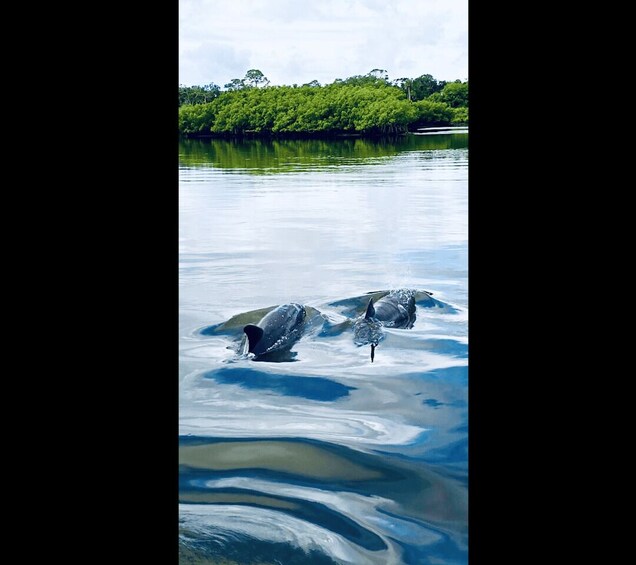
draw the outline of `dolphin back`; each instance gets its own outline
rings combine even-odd
[[[374,317],[381,322],[385,327],[404,328],[409,329],[413,327],[416,317],[416,309],[414,292],[398,291],[389,294],[383,297],[375,303],[373,307],[375,312]]]
[[[269,312],[255,325],[249,324],[244,327],[244,331],[248,339],[249,347],[248,351],[258,356],[277,351],[289,350],[299,339],[302,335],[307,314],[304,306],[296,303],[289,303],[277,307]]]
[[[413,327],[416,317],[415,291],[408,289],[395,290],[376,298],[375,303],[373,296],[369,298],[365,313],[354,321],[354,344],[359,345],[372,344],[371,358],[373,362],[375,346],[385,337],[382,328],[402,328],[409,329]]]

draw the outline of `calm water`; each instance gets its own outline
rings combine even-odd
[[[301,564],[466,564],[468,560],[468,373],[467,306],[468,142],[466,133],[409,137],[392,143],[357,140],[264,142],[184,141],[180,146],[180,554],[182,563]],[[256,317],[249,312],[287,302],[299,302],[320,312],[323,319],[337,324],[354,316],[366,305],[365,293],[402,288],[433,291],[436,302],[432,308],[419,304],[413,329],[388,329],[371,364],[368,346],[356,347],[351,332],[309,332],[295,345],[287,362],[259,362],[236,355],[241,324]],[[210,331],[239,314],[246,314],[227,332]]]

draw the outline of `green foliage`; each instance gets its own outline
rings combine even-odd
[[[451,125],[467,125],[469,120],[468,119],[468,107],[459,107],[457,108],[453,108],[453,115],[451,121]]]
[[[263,74],[260,70],[256,69],[252,69],[247,71],[245,76],[243,80],[250,86],[254,87],[258,87],[260,85],[266,86],[269,84],[269,80]]]
[[[443,102],[438,102],[432,101],[430,99],[418,101],[413,104],[417,111],[415,122],[415,126],[434,125],[445,125],[449,124],[453,116],[453,112],[452,108]]]
[[[423,100],[428,98],[432,95],[441,91],[447,83],[444,81],[438,81],[429,73],[413,79],[405,77],[394,80],[393,84],[402,90],[410,100],[417,101]]]
[[[464,107],[468,107],[468,82],[455,81],[451,83],[447,83],[439,93],[439,100],[447,104],[453,108]]]
[[[239,90],[245,87],[245,81],[242,79],[233,78],[230,82],[225,84],[224,87],[226,90],[231,91]]]
[[[443,89],[446,83],[445,81],[437,81],[431,74],[425,74],[412,80],[412,99],[416,101],[419,100],[423,100],[427,98],[431,95]]]
[[[180,132],[187,135],[206,133],[210,133],[210,124],[214,123],[216,110],[218,103],[212,102],[212,103],[192,105],[184,105],[179,109],[178,120],[178,127]]]
[[[377,68],[372,70],[366,75],[368,76],[372,76],[376,78],[381,79],[388,82],[388,74],[386,70]]]
[[[220,87],[213,83],[202,86],[194,86],[188,87],[183,85],[179,85],[179,106],[186,104],[201,104],[209,102],[220,95]]]
[[[247,88],[255,88],[261,86],[267,86],[270,82],[259,69],[251,69],[246,72],[245,78],[241,79],[235,78],[223,86],[228,91],[232,91],[241,90]]]
[[[337,85],[362,86],[371,86],[375,85],[379,83],[384,83],[384,81],[375,77],[366,75],[355,75],[343,80],[338,79],[332,83]]]
[[[423,125],[447,125],[451,123],[468,123],[467,104],[468,84],[457,81],[453,83],[439,83],[430,74],[413,79],[403,78],[389,83],[387,71],[375,68],[366,75],[358,75],[323,86],[315,80],[302,86],[268,86],[269,80],[257,69],[250,69],[243,79],[234,79],[225,86],[225,93],[212,83],[206,87],[180,87],[179,131],[187,136],[208,135],[320,135],[348,133],[373,135],[402,133]],[[200,103],[196,88],[208,93]],[[423,100],[417,97],[436,89]]]

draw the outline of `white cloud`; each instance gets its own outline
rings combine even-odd
[[[315,2],[299,2],[295,0],[179,0],[179,82],[186,85],[214,83],[222,86],[234,78],[243,78],[247,70],[254,68],[261,70],[270,80],[272,85],[302,84],[315,79],[324,84],[349,76],[365,74],[375,68],[387,69],[390,79],[431,74],[439,80],[466,79],[468,75],[467,39],[468,31],[468,0],[323,0]]]

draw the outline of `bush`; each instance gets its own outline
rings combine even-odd
[[[429,99],[419,101],[414,103],[417,113],[415,123],[414,125],[420,126],[427,125],[449,125],[453,116],[453,109],[445,103],[441,102],[433,102]]]
[[[468,108],[466,107],[453,108],[453,116],[451,122],[452,125],[468,125]]]

